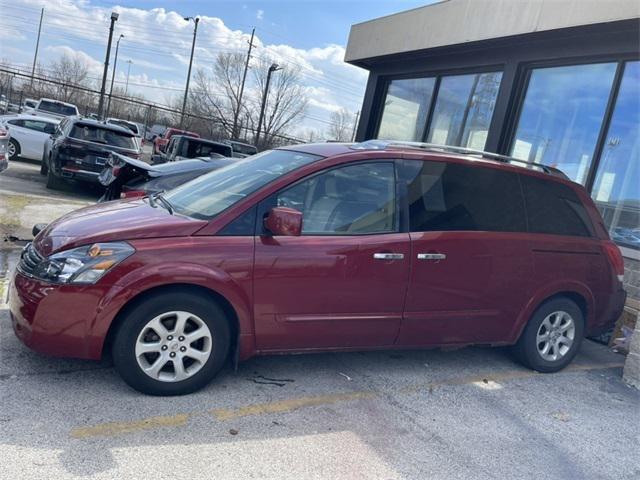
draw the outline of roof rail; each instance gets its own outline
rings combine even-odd
[[[447,152],[459,154],[476,156],[511,164],[524,165],[533,168],[537,168],[546,173],[566,179],[570,179],[567,175],[557,168],[508,156],[486,151],[471,149],[465,147],[419,142],[387,140],[368,140],[363,142],[353,144],[350,148],[360,150],[383,150],[389,147],[399,147],[412,148],[422,150],[440,152]]]

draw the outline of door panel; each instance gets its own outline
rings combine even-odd
[[[411,233],[412,244],[411,273],[404,317],[398,344],[403,345],[428,345],[466,343],[488,343],[506,341],[520,312],[530,297],[532,269],[529,244],[526,234],[488,232],[427,232],[423,233]],[[419,259],[420,254],[445,255],[444,259],[433,258]]]
[[[409,234],[391,234],[355,236],[256,237],[254,281],[254,297],[257,347],[262,350],[392,345],[398,333],[407,285],[410,257]],[[373,258],[375,253],[394,253],[403,255],[402,259],[389,260]]]
[[[409,233],[399,233],[399,218],[396,199],[397,186],[394,162],[385,160],[355,163],[333,167],[307,177],[277,193],[261,204],[259,218],[275,205],[298,209],[303,215],[302,236],[295,237],[262,235],[256,238],[254,285],[254,300],[257,346],[261,350],[374,346],[393,345],[399,331],[408,279],[410,259]]]

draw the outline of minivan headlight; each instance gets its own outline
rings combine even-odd
[[[92,284],[96,282],[109,270],[135,252],[134,248],[126,242],[115,242],[111,243],[97,243],[60,252],[46,258],[34,268],[33,275],[46,281],[65,284]]]

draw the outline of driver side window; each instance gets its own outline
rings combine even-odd
[[[277,205],[296,209],[303,213],[302,235],[355,235],[397,232],[398,219],[396,205],[395,170],[393,162],[372,162],[349,165],[332,169],[310,177],[280,192],[277,196]]]

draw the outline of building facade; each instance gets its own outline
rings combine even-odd
[[[637,315],[640,302],[640,3],[635,0],[447,0],[431,5],[355,25],[351,28],[345,60],[370,72],[356,137],[358,141],[374,138],[454,145],[504,154],[560,168],[573,180],[585,185],[600,210],[612,237],[620,247],[625,258],[625,284],[628,294],[628,314]]]

